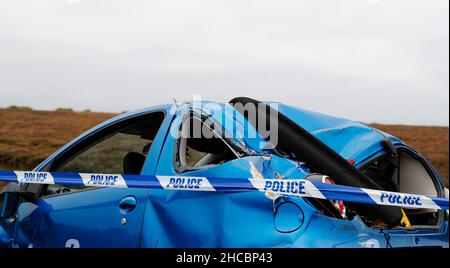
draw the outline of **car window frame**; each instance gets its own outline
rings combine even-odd
[[[101,123],[76,138],[67,144],[67,148],[54,154],[44,161],[45,165],[41,165],[34,171],[51,172],[56,159],[65,155],[78,146],[87,140],[92,139],[93,136],[101,132],[107,132],[115,127],[119,125],[125,125],[132,120],[140,121],[138,120],[153,114],[161,113],[162,119],[159,127],[156,132],[155,139],[157,138],[159,133],[162,131],[164,123],[167,118],[167,111],[163,109],[158,109],[128,116],[109,123],[100,127]],[[54,198],[77,193],[95,190],[103,189],[106,187],[86,187],[77,191],[54,194],[56,195],[43,196],[43,191],[49,185],[35,184],[24,184],[21,188],[25,191],[34,193],[36,195],[36,199],[41,199]],[[96,142],[88,142],[88,144],[75,152],[74,155],[87,150],[98,143],[114,135],[114,130],[104,136],[103,140]],[[140,175],[148,164],[147,160],[155,146],[151,146],[140,173]],[[30,190],[30,187],[35,187],[35,189]],[[67,161],[70,161],[71,158],[69,157]]]
[[[240,151],[239,148],[234,147],[232,143],[224,136],[224,130],[222,125],[215,121],[212,117],[207,115],[203,110],[201,115],[196,111],[191,108],[184,113],[180,115],[181,119],[178,124],[177,128],[178,130],[177,135],[179,135],[182,131],[183,126],[186,120],[190,118],[195,118],[203,123],[205,120],[209,120],[213,123],[218,125],[222,128],[219,130],[211,129],[211,127],[207,125],[210,130],[219,138],[224,142],[226,146],[230,149],[237,159],[239,159],[243,157],[242,153],[246,153]],[[196,168],[190,168],[181,166],[179,160],[180,148],[181,136],[176,136],[174,142],[174,147],[172,161],[172,165],[174,169],[177,174],[181,174],[187,172],[202,170],[213,167],[211,166],[203,166]],[[219,166],[224,164],[214,165]]]

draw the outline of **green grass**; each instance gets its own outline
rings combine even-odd
[[[5,166],[1,165],[0,165],[0,170],[10,170],[12,169]]]

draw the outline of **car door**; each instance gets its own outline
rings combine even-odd
[[[149,191],[143,227],[143,247],[152,247],[269,247],[292,244],[295,236],[283,235],[274,228],[274,202],[259,192],[240,192],[232,193],[188,191],[172,191],[157,189],[153,189]],[[172,135],[167,136],[157,168],[157,175],[174,175],[207,177],[252,178],[251,169],[252,164],[261,170],[269,162],[259,155],[252,156],[242,155],[230,146],[230,142],[225,141],[225,133],[219,133],[223,126],[232,124],[221,123],[216,126],[214,135],[206,132],[211,129],[207,126],[214,120],[208,111],[203,111],[204,118],[198,115],[192,116],[189,110],[185,113],[178,115],[172,123]],[[197,129],[202,129],[204,136],[209,138],[196,138],[182,137],[188,132],[186,122],[190,122],[194,127],[197,122]],[[220,118],[226,117],[221,114],[215,117]],[[292,165],[291,172],[295,169],[296,165]],[[218,108],[215,113],[221,113]],[[234,124],[239,126],[243,124]]]
[[[24,202],[19,207],[15,241],[22,247],[140,247],[141,239],[142,219],[145,208],[145,201],[148,189],[125,189],[74,187],[62,185],[38,186],[29,184],[26,189],[37,194],[38,198],[31,202]],[[160,152],[161,140],[165,135],[165,131],[161,126],[164,120],[165,113],[160,111],[124,118],[92,131],[52,158],[39,171],[86,173],[128,174],[151,174]]]

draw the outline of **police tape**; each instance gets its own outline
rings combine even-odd
[[[449,200],[445,198],[440,198],[414,194],[400,193],[321,183],[316,183],[303,179],[272,179],[250,178],[239,178],[229,177],[225,178],[211,177],[169,176],[137,175],[99,174],[44,172],[6,171],[0,171],[0,181],[37,184],[98,187],[162,189],[166,190],[235,192],[257,191],[266,192],[289,196],[304,197],[320,199],[337,200],[358,203],[393,206],[405,208],[423,208],[449,210]]]

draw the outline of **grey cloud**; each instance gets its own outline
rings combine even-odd
[[[362,121],[391,123],[448,125],[449,69],[449,2],[445,0],[420,1],[416,0],[374,0],[238,1],[232,0],[168,1],[54,0],[0,0],[0,106],[23,105],[44,109],[67,107],[117,112],[170,102],[172,97],[182,100],[189,100],[193,94],[201,94],[206,99],[226,101],[235,96],[245,95],[266,100],[282,101],[292,105]]]

